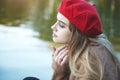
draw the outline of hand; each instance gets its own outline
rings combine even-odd
[[[53,61],[54,61],[58,64],[62,66],[63,65],[67,64],[68,62],[68,51],[67,46],[63,45],[65,46],[62,46],[58,48],[53,47],[53,56],[52,54]]]

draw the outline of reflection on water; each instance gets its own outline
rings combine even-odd
[[[0,25],[0,80],[21,80],[25,77],[30,76],[38,77],[41,80],[50,80],[51,78],[52,73],[51,64],[51,56],[52,52],[51,51],[48,47],[48,43],[38,39],[39,38],[33,37],[37,35],[38,34],[30,29],[26,29],[21,27],[17,28],[13,27],[7,27],[3,25]]]

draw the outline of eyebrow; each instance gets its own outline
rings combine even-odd
[[[64,24],[65,25],[67,24],[63,22],[64,21],[58,20],[60,22]]]

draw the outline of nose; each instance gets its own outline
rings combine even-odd
[[[51,28],[53,31],[57,31],[57,23],[56,23],[52,25]]]

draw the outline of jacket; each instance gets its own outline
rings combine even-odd
[[[89,54],[94,56],[94,58],[99,58],[100,62],[101,61],[103,69],[103,76],[102,80],[120,80],[120,73],[119,68],[117,71],[116,68],[112,54],[101,44],[99,43],[90,43],[89,47],[87,48],[89,48],[89,52],[92,54]],[[53,71],[53,73],[52,80],[100,80],[98,79],[93,79],[89,78],[89,77],[85,79],[79,78],[73,75],[72,75],[71,71],[69,67],[69,65],[65,67],[62,67],[57,64],[58,63],[53,62],[52,66],[54,66]],[[83,70],[85,70],[83,66],[81,64],[80,66],[79,60],[77,66],[79,66],[80,70],[78,71],[84,71],[84,73],[82,74],[89,75],[90,75],[90,73],[86,71]],[[96,70],[98,69],[94,66],[96,66],[98,64],[92,64],[92,68]],[[82,56],[82,60],[83,58],[84,60],[84,56]],[[94,59],[90,60],[92,61],[93,60],[94,62]],[[81,58],[79,59],[80,61],[81,59]],[[100,75],[99,73],[98,75]]]

